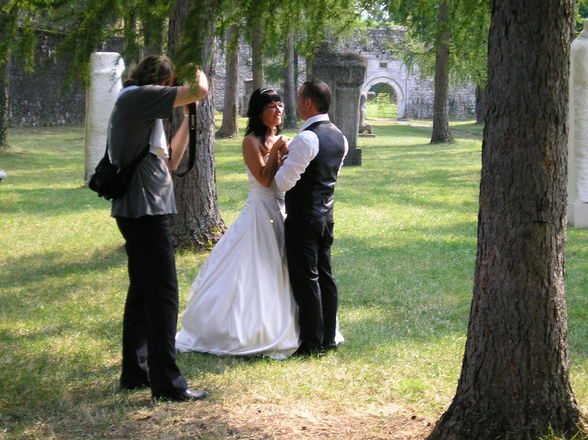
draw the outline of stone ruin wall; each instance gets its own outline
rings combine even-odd
[[[28,126],[78,124],[84,123],[85,103],[85,87],[78,80],[69,91],[63,93],[61,89],[65,71],[65,62],[51,59],[61,38],[60,34],[39,32],[37,36],[41,42],[35,61],[35,72],[31,74],[25,72],[21,61],[17,56],[13,56],[9,68],[10,99],[9,114],[9,125],[14,126]],[[357,34],[343,42],[332,43],[337,49],[354,51],[368,57],[370,64],[388,63],[389,69],[403,70],[397,67],[400,63],[386,42],[391,40],[397,42],[402,40],[403,30],[373,29],[367,34]],[[434,93],[432,79],[422,77],[416,68],[411,73],[404,71],[401,86],[405,92],[406,118],[423,119],[431,119]],[[449,110],[451,118],[472,118],[475,114],[475,96],[473,84],[462,87],[450,87]],[[250,91],[246,91],[246,80],[251,79],[251,52],[248,44],[240,44],[240,78],[238,86],[240,114],[244,113]],[[216,57],[213,86],[214,90],[214,105],[217,110],[222,111],[224,99],[225,56],[223,51],[219,50]],[[122,52],[122,40],[112,38],[101,50],[118,52]],[[299,84],[305,80],[305,60],[301,58],[299,62]],[[267,84],[280,90],[282,84]],[[385,75],[387,69],[380,69]]]
[[[407,104],[406,110],[407,118],[414,119],[432,119],[433,115],[434,85],[431,79],[420,77],[415,77],[409,81],[410,93],[410,98]],[[475,119],[475,110],[476,106],[475,95],[475,86],[473,84],[464,86],[454,86],[450,85],[449,90],[448,107],[449,117],[452,119]]]
[[[61,34],[44,32],[36,32],[39,44],[35,60],[35,68],[33,73],[26,73],[21,59],[17,54],[11,57],[8,71],[9,79],[9,92],[10,100],[8,114],[10,126],[41,126],[75,124],[83,124],[85,115],[85,87],[80,81],[76,81],[68,91],[63,92],[62,87],[66,72],[66,62],[53,57],[62,38]],[[110,39],[102,50],[121,52],[122,48],[122,43],[120,39]]]

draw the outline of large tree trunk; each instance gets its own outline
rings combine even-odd
[[[572,435],[580,428],[582,420],[569,382],[566,311],[564,292],[564,248],[566,221],[567,117],[569,53],[574,14],[573,0],[493,0],[489,39],[488,102],[483,145],[477,256],[473,298],[462,370],[454,400],[431,434],[428,440],[535,439],[552,429],[557,433]]]
[[[197,113],[197,137],[195,166],[184,178],[174,177],[174,188],[178,213],[174,218],[173,236],[175,246],[179,248],[210,248],[220,237],[225,228],[218,209],[214,153],[214,109],[211,95],[199,103]],[[215,46],[215,22],[218,0],[200,0],[194,6],[207,13],[200,14],[198,31],[205,44],[199,45],[205,53],[194,53],[194,60],[204,60],[203,68],[209,80],[209,90],[213,91],[213,57]],[[177,0],[170,21],[170,31],[169,46],[173,54],[178,48],[178,43],[192,0]],[[186,167],[187,152],[180,166],[180,171]]]
[[[476,85],[475,94],[475,102],[476,120],[476,124],[480,124],[484,123],[485,119],[486,105],[486,93],[487,95],[486,89]]]
[[[264,61],[264,27],[260,17],[256,17],[252,24],[252,41],[251,45],[252,61],[253,90],[262,89],[265,84]]]
[[[238,113],[238,93],[239,71],[239,38],[237,25],[233,25],[229,27],[227,34],[226,52],[226,68],[223,113],[222,123],[220,128],[216,135],[218,137],[236,137],[238,134],[238,127],[237,123]]]
[[[296,101],[295,64],[294,31],[291,29],[288,35],[284,56],[285,72],[283,92],[283,96],[285,112],[284,128],[293,129],[297,128],[296,107]]]
[[[445,143],[453,140],[449,130],[448,103],[449,63],[450,40],[449,21],[449,16],[450,0],[440,0],[438,15],[438,20],[440,31],[440,37],[437,45],[436,54],[435,75],[434,88],[435,86],[433,116],[433,125],[431,143]]]

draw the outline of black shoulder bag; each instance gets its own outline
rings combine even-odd
[[[97,193],[99,197],[103,197],[107,200],[114,200],[121,197],[124,194],[138,164],[145,157],[150,147],[149,143],[143,150],[131,163],[124,167],[119,168],[111,163],[108,154],[108,143],[105,154],[96,167],[94,172],[89,181],[89,188]]]

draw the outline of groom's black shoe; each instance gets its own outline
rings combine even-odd
[[[332,343],[322,347],[324,352],[334,351],[338,349],[338,345],[336,343]]]
[[[325,354],[324,350],[322,348],[318,347],[311,346],[303,343],[298,348],[292,355],[294,357],[307,357],[314,356],[319,357]]]
[[[201,400],[207,398],[209,395],[208,391],[204,390],[195,390],[188,388],[182,392],[182,393],[170,396],[165,395],[157,396],[153,396],[153,401],[171,401],[175,402],[194,401]]]

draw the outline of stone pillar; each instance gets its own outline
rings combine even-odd
[[[569,96],[569,126],[568,149],[568,220],[570,225],[583,228],[588,227],[588,20],[584,20],[584,29],[574,41],[571,46]]]
[[[86,155],[85,166],[85,183],[87,184],[97,164],[104,155],[106,145],[108,121],[119,92],[122,87],[121,77],[124,70],[124,62],[120,54],[113,52],[97,52],[91,55],[90,81],[86,91],[85,136],[85,151]]]
[[[357,148],[360,113],[360,99],[361,87],[365,80],[367,65],[367,58],[359,54],[348,52],[335,53],[323,49],[318,53],[313,66],[313,77],[324,81],[330,86],[332,93],[332,99],[329,117],[341,130],[348,140],[349,146],[349,151],[345,160],[344,165],[361,165],[361,150]]]

